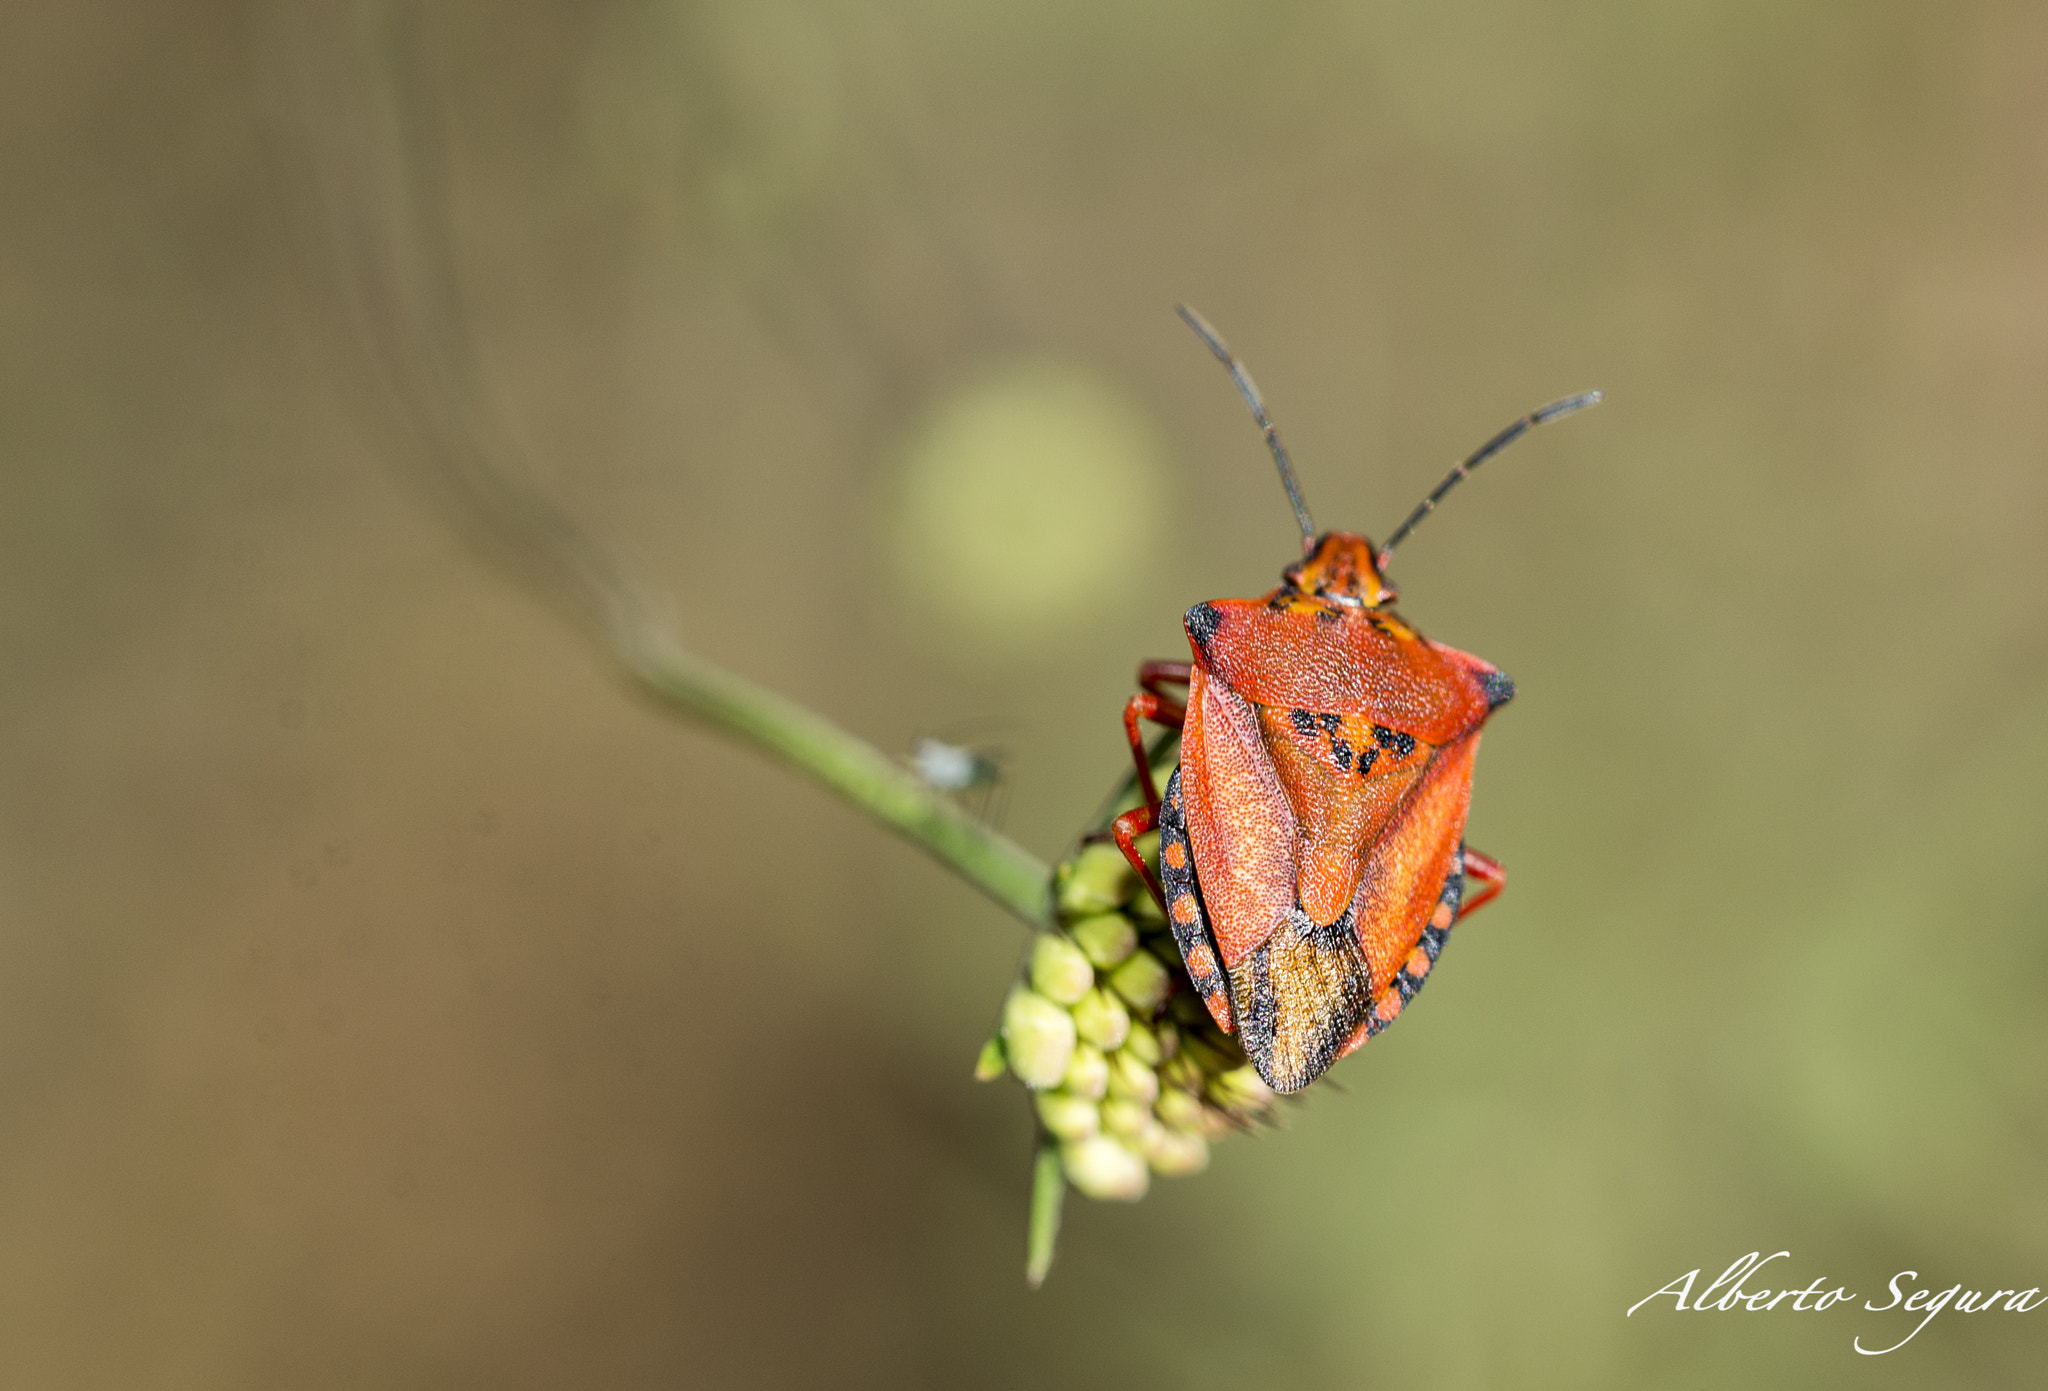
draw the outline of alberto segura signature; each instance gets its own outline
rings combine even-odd
[[[1774,1290],[1749,1283],[1768,1263],[1791,1255],[1785,1250],[1764,1258],[1754,1251],[1736,1260],[1720,1276],[1695,1295],[1695,1287],[1703,1271],[1695,1268],[1629,1307],[1627,1316],[1662,1298],[1673,1297],[1677,1312],[1748,1310],[1754,1312],[1773,1310],[1788,1299],[1792,1310],[1804,1312],[1821,1311],[1859,1299],[1857,1293],[1838,1286],[1829,1289],[1827,1277],[1816,1278],[1806,1288]],[[1856,1353],[1881,1356],[1903,1346],[1944,1309],[1970,1313],[2031,1311],[2048,1299],[2039,1288],[1979,1291],[1957,1284],[1939,1292],[1919,1285],[1919,1272],[1901,1270],[1888,1281],[1889,1297],[1886,1301],[1863,1300],[1861,1309],[1873,1312],[1898,1311],[1923,1315],[1909,1333],[1887,1347],[1866,1347],[1859,1336],[1852,1340]]]

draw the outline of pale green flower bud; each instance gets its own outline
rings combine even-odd
[[[1245,1065],[1245,1059],[1241,1049],[1233,1040],[1212,1030],[1195,1030],[1184,1034],[1182,1052],[1196,1063],[1204,1073],[1212,1075],[1228,1072]]]
[[[1234,1115],[1244,1116],[1267,1110],[1273,1103],[1275,1095],[1251,1065],[1247,1064],[1213,1078],[1206,1089],[1208,1097],[1214,1104]]]
[[[1184,1176],[1199,1172],[1207,1167],[1209,1159],[1209,1145],[1202,1135],[1169,1129],[1162,1126],[1150,1138],[1145,1150],[1146,1158],[1155,1172],[1164,1176]]]
[[[1166,920],[1160,905],[1143,884],[1139,883],[1126,910],[1132,917],[1143,923],[1148,930],[1165,926]],[[1157,883],[1159,876],[1159,839],[1156,831],[1137,838],[1135,844]]]
[[[1052,1001],[1021,985],[1012,990],[1004,1005],[1001,1036],[1010,1068],[1026,1086],[1036,1089],[1053,1087],[1063,1078],[1076,1043],[1075,1017]]]
[[[1204,1127],[1203,1106],[1193,1094],[1177,1088],[1167,1088],[1157,1099],[1154,1109],[1161,1122],[1175,1130],[1198,1134]]]
[[[1143,1104],[1128,1098],[1111,1098],[1101,1104],[1100,1115],[1102,1128],[1107,1132],[1128,1138],[1135,1138],[1146,1132],[1149,1123],[1156,1124],[1149,1109]]]
[[[1062,1005],[1072,1006],[1078,1002],[1094,983],[1094,971],[1088,960],[1074,943],[1056,933],[1042,933],[1037,937],[1033,947],[1030,969],[1031,984],[1041,995]]]
[[[1157,1067],[1165,1055],[1157,1030],[1140,1021],[1133,1021],[1129,1036],[1123,1046],[1123,1051],[1149,1067]]]
[[[1067,1092],[1099,1101],[1107,1091],[1111,1076],[1111,1065],[1102,1052],[1087,1043],[1081,1043],[1075,1048],[1061,1085]]]
[[[1147,923],[1140,926],[1141,947],[1152,952],[1171,968],[1179,968],[1182,960],[1178,943],[1170,928],[1163,921],[1156,925]]]
[[[1048,1132],[1064,1141],[1082,1140],[1097,1133],[1100,1125],[1099,1109],[1094,1101],[1062,1090],[1041,1091],[1033,1098],[1040,1121]]]
[[[1144,1196],[1152,1175],[1186,1175],[1206,1169],[1212,1144],[1268,1115],[1277,1099],[1248,1063],[1240,1041],[1220,1029],[1188,986],[1178,947],[1160,910],[1114,844],[1090,841],[1057,870],[1055,896],[1062,926],[1033,937],[1024,982],[1006,997],[999,1035],[983,1046],[974,1071],[984,1081],[1009,1070],[1031,1089],[1040,1136],[1032,1203],[1029,1279],[1035,1285],[1045,1272],[1058,1222],[1058,1196],[1068,1185],[1096,1199],[1132,1201]],[[1140,838],[1138,852],[1157,872],[1157,833]]]
[[[1117,1052],[1109,1064],[1108,1089],[1112,1096],[1134,1100],[1148,1109],[1160,1093],[1158,1074],[1125,1049]]]
[[[1131,1023],[1129,1014],[1123,1003],[1108,991],[1098,988],[1088,992],[1074,1008],[1071,1018],[1080,1038],[1105,1051],[1113,1050],[1121,1046],[1127,1038]]]
[[[1141,1117],[1137,1133],[1127,1137],[1122,1137],[1129,1146],[1149,1161],[1151,1154],[1160,1147],[1168,1133],[1163,1125],[1148,1112]]]
[[[1139,835],[1134,841],[1134,847],[1153,874],[1157,876],[1159,868],[1159,852],[1160,834],[1156,829]]]
[[[1171,979],[1166,968],[1148,951],[1134,954],[1108,975],[1109,986],[1141,1015],[1149,1017],[1164,1003],[1171,987]]]
[[[1084,846],[1074,858],[1063,865],[1057,876],[1056,903],[1064,916],[1080,916],[1108,912],[1121,906],[1139,886],[1135,875],[1119,849],[1112,843],[1096,842]]]
[[[1068,935],[1092,964],[1102,968],[1113,967],[1128,958],[1138,947],[1137,935],[1129,920],[1120,913],[1093,915],[1069,924],[1066,929]]]
[[[1098,1200],[1135,1201],[1143,1197],[1149,1185],[1150,1170],[1139,1154],[1107,1135],[1096,1136],[1061,1145],[1061,1159],[1069,1181],[1081,1193]]]
[[[1183,1090],[1190,1093],[1199,1092],[1205,1080],[1205,1074],[1191,1052],[1183,1051],[1164,1061],[1158,1069],[1161,1081],[1169,1087]]]

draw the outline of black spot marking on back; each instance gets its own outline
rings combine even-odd
[[[1347,741],[1340,739],[1332,739],[1332,753],[1340,770],[1348,772],[1352,766],[1353,752]]]
[[[1221,612],[1212,604],[1204,602],[1190,608],[1183,619],[1186,630],[1197,645],[1205,650],[1221,623]]]
[[[1415,737],[1405,732],[1393,730],[1375,723],[1372,728],[1373,737],[1379,746],[1392,752],[1397,759],[1405,759],[1413,753],[1415,746]]]
[[[1323,712],[1316,717],[1324,732],[1334,736],[1342,726],[1342,717],[1332,712]]]
[[[1316,731],[1316,722],[1313,715],[1303,710],[1295,709],[1289,711],[1289,719],[1293,726],[1301,735],[1308,736],[1313,735]]]
[[[1481,678],[1481,692],[1490,709],[1497,709],[1514,698],[1516,691],[1514,682],[1504,672],[1490,671]]]
[[[1357,753],[1357,770],[1360,777],[1364,778],[1370,775],[1381,750],[1376,746],[1368,746]]]

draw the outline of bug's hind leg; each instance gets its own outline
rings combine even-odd
[[[1464,873],[1484,887],[1463,904],[1458,917],[1467,916],[1499,895],[1505,887],[1506,875],[1504,867],[1491,857],[1466,846],[1463,850]]]

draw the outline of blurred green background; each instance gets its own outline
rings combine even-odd
[[[2048,1285],[2048,609],[2048,12],[2037,4],[1755,3],[532,3],[435,6],[402,60],[443,136],[432,172],[483,380],[544,488],[698,647],[897,751],[935,733],[1003,751],[1008,831],[1053,855],[1119,772],[1118,710],[1140,658],[1181,656],[1188,603],[1265,591],[1294,552],[1291,517],[1240,402],[1170,308],[1185,298],[1219,324],[1267,390],[1321,523],[1382,534],[1455,457],[1536,402],[1597,385],[1609,404],[1517,446],[1415,537],[1394,566],[1409,619],[1518,679],[1480,760],[1470,838],[1512,869],[1505,900],[1458,934],[1426,1002],[1265,1135],[1127,1209],[1071,1200],[1059,1266],[1037,1296],[1020,1280],[1029,1123],[1017,1089],[968,1081],[1023,935],[969,888],[788,773],[635,702],[573,628],[479,557],[365,357],[328,244],[367,208],[321,204],[338,117],[278,76],[295,13],[227,4],[10,6],[0,32],[0,1380],[19,1387],[1061,1386],[1624,1387],[2031,1385],[2048,1317],[1944,1314],[1897,1354],[1857,1357],[1911,1327],[1895,1314],[1621,1314],[1683,1271],[1789,1247],[1782,1269],[1872,1295],[1908,1267],[1935,1288]]]

